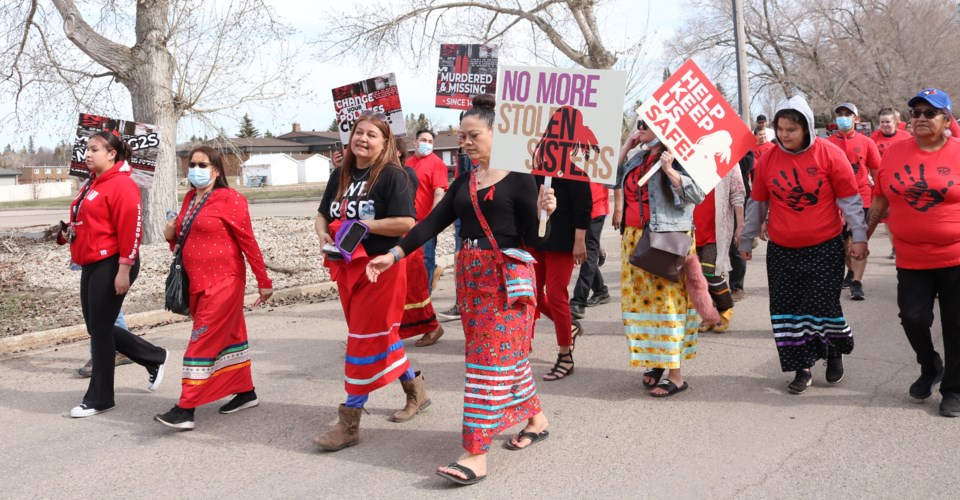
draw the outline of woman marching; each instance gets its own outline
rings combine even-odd
[[[179,215],[164,228],[164,236],[171,246],[181,245],[184,268],[189,279],[190,309],[193,320],[191,335],[183,360],[182,390],[180,400],[170,411],[155,416],[155,420],[169,427],[184,430],[193,430],[195,408],[230,395],[236,395],[218,410],[221,414],[229,414],[259,405],[252,380],[250,355],[243,311],[243,302],[246,283],[245,256],[256,278],[261,302],[272,296],[272,283],[267,274],[262,254],[255,238],[246,198],[228,186],[221,153],[207,146],[200,146],[190,152],[188,179],[195,188],[186,194]]]
[[[130,146],[109,132],[98,132],[88,139],[86,160],[91,176],[71,205],[69,225],[62,223],[57,239],[59,244],[70,243],[71,260],[81,266],[80,296],[83,316],[91,342],[92,373],[87,391],[81,403],[69,412],[72,418],[88,417],[114,408],[115,353],[119,352],[147,369],[148,375],[147,391],[154,391],[162,381],[167,352],[115,324],[127,292],[137,277],[140,265],[139,248],[142,240],[140,190],[131,178],[132,169],[128,163],[131,153]]]
[[[325,265],[330,268],[331,278],[336,282],[348,329],[345,375],[346,402],[338,407],[338,423],[313,439],[315,445],[329,451],[336,451],[358,443],[360,418],[369,393],[399,378],[407,399],[406,407],[394,413],[393,421],[407,421],[430,404],[422,374],[413,371],[407,358],[399,334],[406,296],[406,266],[399,266],[382,274],[378,283],[368,280],[365,269],[370,258],[387,253],[414,224],[414,192],[408,175],[399,164],[395,141],[384,114],[364,114],[355,122],[341,166],[332,173],[318,210],[315,226],[321,244],[325,246]],[[363,239],[352,252],[333,250],[334,239],[342,228],[341,237],[358,229]]]
[[[681,364],[696,356],[699,318],[686,289],[687,267],[677,283],[630,264],[629,259],[645,230],[657,232],[676,231],[689,232],[693,230],[693,207],[704,200],[704,194],[674,159],[642,119],[636,131],[629,137],[620,154],[615,199],[613,225],[622,231],[622,269],[621,273],[623,321],[629,349],[631,366],[647,368],[643,375],[643,384],[653,397],[669,397],[689,388],[682,375]],[[662,167],[642,186],[638,186],[639,181],[660,160]],[[626,154],[641,143],[648,146],[625,162]],[[661,380],[666,369],[667,377]]]
[[[843,377],[842,355],[851,353],[854,346],[852,332],[843,315],[840,298],[845,252],[842,231],[841,210],[852,235],[851,258],[861,260],[867,256],[866,231],[862,202],[853,170],[843,151],[816,138],[813,113],[803,97],[793,97],[776,112],[774,123],[779,146],[763,154],[756,167],[751,199],[740,244],[740,255],[748,261],[752,256],[752,239],[760,234],[762,223],[768,220],[769,239],[767,261],[771,320],[782,370],[797,374],[787,389],[792,394],[802,394],[812,383],[811,367],[820,359],[827,359],[826,379],[829,384],[839,383]]]
[[[457,178],[438,205],[388,254],[372,259],[366,270],[371,280],[380,280],[404,266],[393,265],[460,218],[463,247],[456,257],[456,276],[458,305],[466,341],[466,373],[462,443],[466,453],[458,461],[437,469],[437,474],[457,484],[473,484],[485,478],[487,473],[487,455],[495,435],[521,422],[526,422],[525,429],[504,445],[510,450],[519,450],[548,437],[547,420],[542,411],[528,359],[536,306],[535,275],[530,255],[519,248],[538,243],[538,210],[554,211],[557,202],[551,190],[541,189],[539,196],[533,176],[491,168],[489,162],[493,136],[494,97],[485,94],[474,97],[473,106],[461,117],[460,144],[472,160],[480,162],[478,169]]]

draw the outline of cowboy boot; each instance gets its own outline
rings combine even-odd
[[[351,408],[341,404],[338,410],[339,417],[338,422],[324,433],[317,436],[312,440],[315,445],[328,451],[337,451],[356,444],[359,442],[359,425],[363,408]]]
[[[404,408],[394,413],[391,421],[398,422],[404,422],[413,418],[416,414],[430,406],[431,402],[424,388],[424,378],[418,370],[414,379],[407,381],[401,381],[401,385],[406,395],[406,404]]]

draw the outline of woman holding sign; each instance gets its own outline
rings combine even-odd
[[[853,236],[849,254],[853,259],[862,260],[867,256],[866,231],[862,202],[853,170],[843,151],[816,137],[813,112],[802,97],[793,97],[777,111],[774,120],[778,145],[762,155],[757,164],[751,198],[756,202],[749,205],[740,245],[741,256],[748,261],[752,256],[752,239],[760,234],[762,222],[767,221],[768,235],[767,262],[771,320],[782,370],[795,373],[795,379],[787,386],[790,394],[802,394],[812,383],[811,369],[819,359],[827,359],[826,380],[829,384],[839,383],[843,377],[842,355],[852,352],[854,344],[851,330],[844,317],[840,302],[841,283],[843,279],[845,247],[842,235],[841,211]]]
[[[467,453],[456,462],[436,470],[439,475],[458,484],[473,484],[485,478],[487,471],[486,455],[495,435],[521,422],[526,422],[524,429],[504,446],[511,450],[520,450],[548,437],[547,420],[542,411],[528,358],[536,308],[536,280],[531,256],[520,248],[539,243],[537,214],[540,209],[552,214],[557,205],[552,189],[541,189],[539,195],[532,175],[492,169],[489,162],[493,137],[494,101],[492,96],[484,94],[474,98],[474,107],[463,115],[460,134],[461,145],[472,160],[480,162],[478,169],[457,178],[439,203],[390,253],[373,259],[366,268],[371,281],[381,280],[400,266],[393,265],[460,218],[463,247],[456,255],[456,274],[458,305],[466,341],[466,374],[462,444]]]
[[[636,131],[628,139],[620,153],[616,190],[613,226],[622,232],[622,300],[622,313],[632,366],[645,367],[643,383],[653,397],[668,397],[689,388],[681,373],[681,363],[696,356],[699,318],[685,287],[685,268],[677,283],[632,265],[629,260],[644,231],[665,232],[693,232],[693,207],[703,201],[705,195],[659,141],[642,119]],[[659,163],[662,167],[641,187],[639,181]],[[629,151],[642,144],[646,146],[627,161],[624,161]],[[668,369],[667,377],[660,380]]]
[[[314,445],[329,451],[336,451],[358,443],[360,418],[369,393],[399,378],[408,403],[393,415],[393,421],[407,421],[430,404],[422,375],[411,368],[399,335],[406,295],[406,266],[398,266],[382,274],[378,283],[368,279],[364,269],[370,259],[387,253],[414,224],[414,189],[407,174],[399,164],[395,141],[385,117],[380,114],[363,114],[354,125],[341,167],[333,171],[319,207],[315,225],[325,256],[325,264],[337,285],[348,329],[345,375],[346,402],[339,406],[337,424],[313,439]]]

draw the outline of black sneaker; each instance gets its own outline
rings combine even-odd
[[[853,271],[848,271],[842,283],[842,288],[846,289],[851,287],[852,284],[854,279],[854,275]]]
[[[165,350],[165,358],[162,364],[147,368],[148,374],[148,382],[147,391],[154,392],[159,386],[163,379],[166,363],[169,359],[169,352]]]
[[[795,378],[788,386],[788,390],[790,394],[799,395],[806,391],[812,384],[812,375],[810,370],[797,370]]]
[[[241,410],[258,406],[259,402],[255,391],[252,390],[247,392],[237,394],[226,404],[219,408],[219,413],[224,414],[231,414]]]
[[[576,304],[570,304],[571,314],[572,319],[583,319],[585,315],[585,309],[584,305]]]
[[[943,376],[944,370],[942,358],[937,354],[932,366],[928,366],[922,367],[920,377],[910,386],[909,393],[912,398],[918,401],[922,401],[928,398],[932,395],[933,386],[940,382]]]
[[[852,300],[861,301],[865,299],[865,295],[863,289],[862,283],[855,280],[851,282],[850,291],[850,295]]]
[[[825,363],[826,367],[826,381],[830,384],[837,384],[843,379],[844,373],[842,358],[842,354],[834,356],[830,356]]]
[[[606,253],[605,249],[601,248],[599,253],[598,262],[598,267],[602,267],[606,261],[607,255],[607,251]]]
[[[610,300],[610,296],[608,292],[604,292],[599,294],[595,294],[587,300],[586,305],[588,307],[593,307],[602,304],[607,304]]]
[[[190,430],[194,429],[194,414],[193,410],[187,410],[175,405],[171,410],[164,414],[159,414],[155,415],[154,419],[164,425],[180,430]]]
[[[460,319],[460,313],[456,304],[455,304],[447,310],[442,312],[437,312],[435,313],[438,320],[445,322],[448,321],[454,321]]]
[[[960,395],[953,393],[944,394],[940,407],[940,414],[945,417],[949,417],[953,418],[960,417]]]

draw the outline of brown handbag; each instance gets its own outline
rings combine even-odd
[[[694,241],[688,232],[655,232],[650,230],[649,226],[645,226],[640,239],[629,259],[630,264],[640,268],[648,272],[675,282],[679,281],[680,275],[685,259]]]

